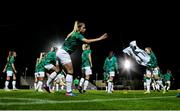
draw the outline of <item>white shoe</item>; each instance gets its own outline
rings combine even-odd
[[[5,91],[12,91],[8,88],[4,88]]]
[[[164,90],[163,93],[164,94],[167,92]]]
[[[20,89],[14,88],[12,89],[15,91],[19,90]]]
[[[150,91],[146,91],[146,92],[143,93],[145,94],[150,94]]]
[[[106,93],[110,93],[109,94],[113,92],[109,91]]]
[[[37,91],[39,92],[45,92],[41,89],[39,90]]]

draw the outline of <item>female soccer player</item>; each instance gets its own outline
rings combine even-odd
[[[92,76],[92,68],[91,70],[92,66],[92,61],[91,54],[90,45],[88,44],[83,44],[82,47],[83,52],[82,55],[82,66],[81,64],[82,70],[82,76],[80,80],[79,87],[78,89],[80,93],[85,93],[88,85],[89,83],[89,79],[91,74]]]
[[[10,91],[9,87],[8,89],[9,82],[11,77],[13,76],[13,82],[12,80],[13,90],[17,90],[16,85],[16,75],[14,75],[18,72],[17,71],[14,64],[15,60],[15,58],[17,55],[15,51],[10,51],[7,59],[7,63],[4,69],[3,68],[3,72],[6,72],[7,75],[5,84],[5,88],[3,88],[7,91]]]
[[[111,93],[112,93],[112,89],[113,79],[115,75],[115,70],[118,74],[119,70],[118,72],[118,66],[117,59],[114,55],[113,51],[110,51],[109,55],[105,60],[103,68],[106,73],[109,74],[108,85],[108,91],[106,92]]]
[[[47,54],[44,60],[44,68],[49,71],[53,71],[52,72],[48,77],[48,79],[44,88],[46,91],[50,93],[50,89],[52,89],[50,87],[53,80],[57,75],[59,71],[59,66],[58,68],[59,64],[57,60],[56,54],[57,50],[57,47],[52,47],[51,49]]]
[[[100,41],[107,38],[107,34],[106,33],[99,37],[100,38],[91,39],[87,39],[82,35],[84,34],[86,30],[85,25],[86,24],[81,22],[75,21],[74,27],[73,31],[69,34],[68,35],[64,42],[64,44],[63,44],[61,49],[58,50],[56,54],[58,59],[59,59],[65,70],[67,74],[66,77],[66,95],[69,96],[76,96],[74,95],[76,94],[72,93],[72,89],[73,73],[74,73],[73,70],[73,66],[71,61],[70,54],[72,54],[77,48],[77,47],[82,45],[82,43],[90,43],[98,41]]]
[[[157,73],[158,75],[158,69],[157,60],[155,55],[150,47],[146,47],[145,49],[146,53],[150,56],[150,59],[148,63],[147,62],[146,73],[146,78],[147,92],[146,90],[145,95],[146,93],[150,93],[150,88],[151,78]]]
[[[171,77],[174,81],[174,79],[172,75],[171,70],[167,69],[167,71],[164,75],[165,85],[165,89],[163,93],[165,93],[167,91],[168,93],[169,88],[170,90],[171,82]]]
[[[45,75],[45,70],[44,66],[45,58],[46,54],[45,53],[41,53],[40,55],[39,62],[39,64],[38,62],[36,69],[37,67],[37,82],[38,80],[37,85],[35,90],[37,90],[39,92],[43,92],[42,88],[43,84],[43,82]]]

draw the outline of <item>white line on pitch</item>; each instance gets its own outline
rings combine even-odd
[[[155,99],[168,98],[172,98],[174,97],[175,99],[175,96],[165,96],[163,97],[153,97],[137,98],[125,98],[109,99],[100,99],[84,100],[69,100],[63,101],[65,100],[60,101],[50,100],[37,99],[27,98],[7,98],[9,97],[0,98],[0,100],[9,100],[7,99],[12,100],[23,100],[23,102],[7,102],[9,103],[5,102],[0,102],[0,105],[22,105],[37,104],[47,104],[52,103],[50,104],[61,103],[77,103],[92,102],[100,102],[104,101],[102,102],[107,101],[107,102],[110,101],[117,101],[132,100],[142,100]]]

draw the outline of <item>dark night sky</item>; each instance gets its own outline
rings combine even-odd
[[[93,10],[84,12],[79,12],[78,14],[61,12],[57,10],[53,13],[47,11],[49,10],[42,10],[34,11],[29,10],[24,12],[17,10],[11,10],[7,12],[3,12],[3,16],[1,16],[0,29],[0,69],[4,68],[5,61],[8,51],[13,49],[17,51],[18,56],[16,61],[20,71],[19,72],[23,71],[25,67],[29,67],[29,74],[33,75],[33,73],[36,57],[39,57],[39,52],[48,50],[48,47],[52,46],[52,42],[63,41],[66,35],[72,30],[73,26],[75,20],[79,20],[85,22],[86,24],[87,31],[85,35],[88,38],[93,38],[97,37],[106,32],[109,34],[109,38],[106,40],[92,44],[93,56],[94,72],[102,73],[102,65],[105,58],[110,50],[115,50],[116,55],[120,55],[123,48],[127,47],[131,40],[136,40],[139,47],[144,49],[147,46],[151,46],[158,59],[158,62],[161,67],[165,69],[170,67],[177,75],[180,71],[180,64],[178,59],[180,55],[178,51],[179,43],[178,39],[179,35],[178,20],[177,15],[171,10],[140,10],[127,10],[128,8],[121,10],[122,9],[117,7],[114,9],[109,9],[97,11]],[[75,71],[79,71],[80,57],[79,59],[80,51],[79,50],[73,54],[73,59]]]

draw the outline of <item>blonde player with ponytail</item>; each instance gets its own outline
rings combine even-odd
[[[94,42],[100,41],[107,38],[108,37],[106,33],[99,37],[94,39],[86,39],[83,34],[84,34],[86,30],[85,25],[85,23],[81,22],[75,21],[74,27],[72,32],[68,34],[61,49],[58,50],[56,54],[57,57],[60,61],[63,66],[63,67],[67,74],[66,77],[66,96],[75,96],[74,92],[73,94],[72,91],[72,86],[73,76],[74,70],[73,72],[73,67],[70,55],[71,54],[76,50],[78,46],[80,46],[84,43],[89,43],[87,44]]]

